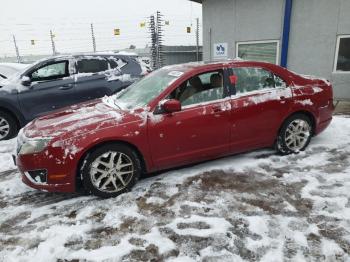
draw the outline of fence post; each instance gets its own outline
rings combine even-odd
[[[198,62],[199,60],[199,18],[196,18],[196,58]]]
[[[93,23],[91,23],[91,34],[92,38],[93,50],[94,54],[96,51],[96,41],[94,33],[94,30]]]
[[[17,62],[20,63],[21,63],[21,58],[19,52],[19,51],[16,40],[15,35],[13,35],[14,46],[15,48],[17,58]]]
[[[51,38],[52,52],[54,57],[56,54],[56,49],[54,40],[54,36],[52,32],[52,30],[50,30],[50,38]]]

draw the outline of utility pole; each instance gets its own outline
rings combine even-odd
[[[199,18],[196,18],[196,58],[198,62],[199,60]]]
[[[96,51],[96,41],[94,33],[94,28],[92,22],[91,24],[91,34],[92,38],[93,50],[94,54]]]
[[[14,46],[15,48],[17,58],[17,62],[20,63],[21,63],[21,57],[20,56],[18,47],[16,41],[15,35],[13,35]]]
[[[151,49],[152,67],[153,69],[157,69],[162,67],[163,65],[163,35],[163,31],[162,26],[163,28],[163,22],[161,13],[158,10],[155,17],[153,14],[150,18],[149,27],[149,28],[151,36]]]
[[[162,24],[163,20],[162,17],[163,17],[159,11],[157,11],[157,17],[156,15],[157,21],[157,45],[158,49],[157,52],[158,68],[161,68],[163,65],[163,33],[163,22]]]
[[[52,30],[50,30],[50,34],[52,49],[53,55],[54,57],[57,53],[56,54],[56,49],[54,39],[54,33],[53,35]]]
[[[149,26],[149,30],[151,37],[151,46],[150,50],[151,58],[151,65],[152,69],[156,69],[157,67],[157,49],[156,45],[157,41],[156,28],[155,23],[155,19],[154,15],[151,15],[150,18]]]

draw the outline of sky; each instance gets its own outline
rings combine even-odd
[[[196,45],[195,34],[196,18],[199,18],[201,31],[202,12],[201,5],[187,0],[102,0],[98,1],[82,0],[62,0],[58,1],[42,0],[1,0],[0,5],[0,57],[15,56],[15,50],[12,36],[15,35],[20,55],[35,55],[52,53],[50,30],[52,30],[57,51],[62,53],[69,52],[85,52],[93,50],[91,36],[91,23],[93,23],[96,40],[97,51],[117,50],[127,48],[132,44],[141,49],[150,42],[148,29],[140,27],[140,22],[149,22],[149,16],[159,11],[164,15],[164,20],[168,20],[170,24],[164,27],[164,45]],[[113,29],[120,29],[120,36],[114,36]],[[193,26],[190,35],[186,31],[186,26]],[[34,39],[34,46],[30,43]]]

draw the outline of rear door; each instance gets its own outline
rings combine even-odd
[[[111,91],[108,85],[106,71],[110,69],[109,65],[108,60],[103,57],[97,57],[94,56],[90,57],[81,57],[77,59],[76,64],[75,84],[77,99],[80,102],[102,97],[106,95],[110,95]]]
[[[231,148],[233,152],[243,151],[263,146],[269,146],[273,144],[276,138],[278,130],[285,116],[288,114],[292,97],[292,92],[283,79],[267,69],[259,67],[236,67],[231,69],[231,73],[236,81],[234,86],[235,90],[231,100],[232,110],[231,119],[232,123],[231,128]]]
[[[20,92],[18,96],[22,111],[26,112],[30,119],[40,116],[49,112],[75,103],[74,84],[74,80],[69,71],[69,60],[56,60],[45,63],[29,72],[27,75],[31,80],[31,86]]]
[[[142,69],[137,70],[135,66],[135,62],[133,62],[131,58],[127,58],[123,56],[122,57],[116,56],[110,56],[108,58],[110,65],[111,69],[107,77],[108,83],[111,89],[113,94],[127,87],[140,77],[140,70]]]

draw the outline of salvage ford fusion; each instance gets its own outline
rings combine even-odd
[[[21,173],[23,182],[34,188],[55,192],[73,192],[81,188],[93,194],[103,197],[113,197],[131,189],[142,173],[147,173],[216,158],[255,149],[274,146],[282,154],[296,153],[306,148],[313,136],[318,134],[330,124],[334,108],[333,101],[332,87],[328,81],[296,74],[278,66],[261,62],[230,61],[222,63],[193,63],[166,67],[154,72],[117,95],[73,106],[39,118],[30,123],[19,133],[16,162]]]

